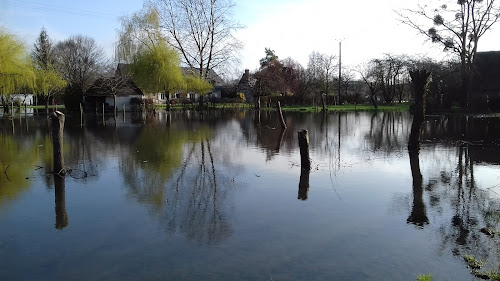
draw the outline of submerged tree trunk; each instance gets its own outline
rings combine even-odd
[[[414,98],[415,103],[414,114],[408,146],[409,151],[417,150],[418,152],[420,142],[421,126],[424,120],[426,105],[425,101],[428,91],[428,86],[431,80],[431,73],[425,70],[418,70],[416,71],[410,71],[410,75],[412,79],[412,85],[413,83],[415,97]]]

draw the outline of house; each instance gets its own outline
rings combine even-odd
[[[178,99],[185,99],[190,100],[194,102],[198,101],[199,95],[196,93],[189,93],[183,94],[179,92],[168,93],[168,98],[166,93],[157,93],[152,95],[155,103],[163,104],[167,102],[167,100]],[[207,78],[208,82],[214,86],[214,90],[206,95],[206,100],[221,99],[221,93],[224,82],[222,78],[212,69],[208,73]],[[119,63],[115,72],[115,76],[121,77],[129,75],[129,64]],[[194,69],[187,67],[180,67],[184,75],[197,75],[200,69]]]
[[[84,103],[86,108],[100,108],[103,104],[107,107],[114,107],[115,105],[119,109],[127,108],[125,110],[132,110],[140,105],[144,98],[144,94],[129,76],[115,76],[111,77],[98,78],[94,83],[84,94]]]
[[[205,100],[212,101],[221,99],[221,94],[224,83],[223,79],[212,69],[210,69],[207,75],[207,80],[214,88],[212,92],[205,94]],[[171,93],[169,99],[177,98],[175,99],[186,99],[195,102],[197,102],[199,98],[199,93],[187,93],[184,96],[180,93]],[[185,67],[181,67],[183,75],[192,75],[197,76],[199,73],[199,69],[195,68]],[[158,103],[166,103],[167,99],[166,94],[158,93],[160,94],[155,95],[155,98]]]
[[[253,102],[254,100],[254,88],[256,83],[256,79],[250,74],[248,69],[245,69],[245,72],[240,80],[238,84],[237,93],[243,93],[247,102]]]
[[[471,103],[475,105],[486,105],[491,109],[500,109],[500,51],[492,51],[488,52],[478,52],[476,53],[472,70],[473,71],[473,75],[471,87],[470,98]]]

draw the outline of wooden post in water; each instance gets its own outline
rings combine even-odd
[[[123,108],[123,122],[125,122],[126,118],[126,112],[125,114],[126,110],[126,106],[124,103]]]
[[[104,127],[106,125],[105,122],[105,105],[103,102],[102,107],[102,119]]]
[[[281,108],[280,103],[281,102],[277,101],[277,110],[279,114],[281,123],[283,129],[286,129],[287,128],[282,112]]]
[[[51,126],[53,147],[53,164],[54,162],[53,170],[54,174],[61,175],[65,174],[64,166],[63,145],[63,133],[64,129],[65,115],[58,111],[54,111],[49,117],[51,122]]]
[[[431,77],[431,73],[425,70],[418,70],[409,72],[411,77],[415,95],[414,100],[415,103],[414,114],[408,145],[408,150],[419,150],[421,129],[421,126],[424,120],[426,107],[426,103],[425,99],[429,90],[428,87],[429,83],[432,81]]]
[[[298,131],[298,139],[300,152],[301,160],[301,168],[304,169],[310,170],[311,160],[310,162],[309,151],[309,138],[308,131],[304,129],[305,130]]]

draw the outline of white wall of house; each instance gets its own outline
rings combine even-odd
[[[33,105],[34,103],[34,99],[33,94],[16,94],[11,96],[11,100],[14,101],[18,100],[20,101],[22,105]]]

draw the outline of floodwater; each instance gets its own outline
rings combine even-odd
[[[496,241],[479,231],[484,227],[499,229],[500,213],[500,119],[491,117],[457,116],[427,116],[420,154],[410,156],[406,148],[412,120],[410,113],[284,113],[288,128],[282,131],[276,112],[222,111],[203,113],[175,112],[170,116],[160,110],[154,115],[120,115],[116,118],[86,117],[84,128],[80,127],[80,117],[67,115],[64,137],[64,159],[68,172],[65,178],[52,175],[52,152],[47,120],[42,117],[21,114],[12,119],[0,118],[0,280],[414,280],[418,274],[432,273],[434,280],[473,280],[462,257],[468,254],[484,261],[487,269],[494,269],[500,264]],[[309,130],[312,167],[310,173],[301,170],[297,130]]]

